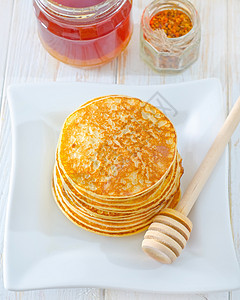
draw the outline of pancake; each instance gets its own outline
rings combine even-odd
[[[93,203],[86,204],[82,200],[81,195],[78,194],[74,199],[73,195],[69,195],[69,193],[56,168],[55,167],[54,174],[55,187],[62,191],[62,197],[62,201],[66,202],[72,209],[81,210],[86,212],[94,216],[107,219],[118,220],[123,219],[124,221],[128,219],[138,218],[138,216],[146,215],[148,213],[153,209],[157,208],[161,202],[168,200],[168,198],[172,197],[179,188],[180,182],[180,178],[174,181],[175,182],[170,181],[165,185],[165,189],[164,198],[157,194],[155,200],[149,203],[145,201],[142,205],[137,207],[128,206],[126,210],[126,206],[117,208],[112,205],[111,207],[107,206],[97,206]]]
[[[119,96],[109,96],[97,99],[85,106],[81,107],[66,120],[62,130],[58,150],[58,155],[60,166],[66,174],[71,174],[70,178],[79,188],[105,198],[108,197],[131,197],[153,187],[162,177],[170,167],[176,154],[176,135],[174,127],[164,114],[149,103],[145,103],[138,99],[134,98]]]
[[[133,234],[145,229],[160,210],[167,207],[175,207],[180,198],[180,180],[183,173],[182,160],[177,150],[177,136],[173,125],[170,121],[160,110],[148,103],[144,102],[139,99],[126,96],[112,95],[93,99],[81,106],[66,118],[61,131],[57,147],[55,164],[53,172],[52,185],[53,194],[57,204],[64,214],[75,224],[87,230],[100,234],[111,236],[121,236]]]
[[[156,201],[161,201],[161,197],[164,195],[165,199],[170,193],[170,195],[175,192],[176,186],[180,184],[180,176],[182,173],[181,169],[179,169],[179,165],[180,161],[176,161],[176,165],[173,170],[159,188],[152,195],[147,198],[144,195],[142,198],[138,198],[137,201],[134,199],[128,202],[127,204],[125,200],[123,203],[115,203],[116,199],[114,199],[109,204],[109,201],[103,202],[95,201],[95,199],[87,199],[80,193],[75,191],[69,187],[68,183],[63,177],[58,170],[56,165],[54,172],[56,173],[56,177],[55,181],[57,185],[61,185],[70,201],[74,201],[76,206],[86,207],[86,209],[90,209],[93,214],[95,210],[101,210],[101,213],[104,214],[104,208],[106,211],[106,215],[111,216],[115,216],[119,215],[123,210],[123,214],[127,216],[130,212],[132,215],[132,211],[141,212],[141,210],[145,210],[151,205],[157,204]]]

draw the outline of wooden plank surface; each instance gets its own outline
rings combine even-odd
[[[239,19],[240,11],[240,1],[236,0],[229,0],[229,28],[228,26],[229,33],[229,38],[228,46],[229,44],[228,55],[228,64],[229,68],[228,77],[228,82],[229,104],[230,108],[234,104],[236,100],[240,95],[240,29],[240,17]],[[240,162],[240,125],[236,131],[232,138],[230,151],[231,155],[231,162],[230,185],[230,190],[231,212],[233,233],[235,245],[237,252],[238,259],[240,260],[240,217],[240,203],[239,199],[240,191],[240,174],[239,170]]]
[[[143,300],[150,300],[148,299],[155,300],[227,300],[228,298],[228,292],[220,293],[207,294],[203,295],[204,294],[188,295],[163,295],[165,294],[160,295],[159,293],[139,293],[135,292],[115,291],[106,291],[105,294],[105,299],[108,300],[128,300],[132,299]]]
[[[236,0],[229,0],[228,3],[228,50],[227,62],[228,68],[228,89],[229,109],[233,106],[236,100],[240,95],[240,23],[240,1]],[[240,171],[239,173],[240,165],[240,125],[232,137],[230,145],[230,156],[229,187],[230,209],[234,242],[235,247],[238,260],[240,263],[240,203],[239,199],[240,193]],[[236,300],[240,299],[240,291],[238,290],[230,293],[232,300]]]
[[[196,0],[192,1],[198,10],[202,25],[202,36],[200,56],[197,62],[184,72],[174,76],[158,74],[151,70],[139,57],[139,27],[140,17],[143,9],[151,0],[135,0],[134,5],[134,17],[135,27],[133,37],[126,51],[117,59],[111,63],[99,68],[88,70],[77,69],[60,63],[46,53],[40,44],[37,35],[31,0],[13,1],[0,0],[0,29],[1,41],[0,64],[0,88],[2,92],[2,98],[0,142],[0,252],[2,257],[4,226],[8,192],[11,161],[11,137],[9,114],[6,99],[7,86],[12,83],[62,81],[79,81],[132,84],[160,84],[180,82],[210,77],[218,77],[222,83],[226,106],[231,106],[240,93],[240,30],[240,0],[218,0],[204,1]],[[240,299],[240,291],[217,293],[202,295],[164,295],[113,290],[91,289],[70,289],[17,292],[9,292],[3,289],[2,270],[2,260],[1,258],[0,271],[0,299],[87,299],[92,299],[137,299],[141,300],[150,299],[163,299],[169,300],[182,299],[236,300]],[[240,128],[233,137],[231,145],[230,178],[230,189],[231,211],[234,239],[238,257],[240,259],[240,179],[239,175],[240,163],[240,145],[239,141]]]
[[[0,59],[0,106],[3,92],[3,88],[5,76],[6,66],[6,61],[9,45],[9,39],[11,28],[12,16],[13,4],[14,0],[1,0],[0,4],[0,46],[1,44],[0,52],[1,50]]]

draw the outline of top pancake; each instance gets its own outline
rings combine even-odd
[[[176,133],[172,124],[162,112],[150,104],[142,101],[138,99],[125,96],[117,96],[113,95],[95,99],[82,106],[68,117],[65,122],[62,129],[59,141],[57,154],[61,167],[70,180],[81,189],[92,192],[96,195],[110,197],[132,197],[145,192],[154,187],[161,179],[175,161],[176,153]]]

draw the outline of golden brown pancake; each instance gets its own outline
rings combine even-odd
[[[67,174],[70,174],[70,178],[78,187],[98,195],[110,197],[133,196],[153,187],[162,177],[171,165],[174,159],[176,152],[176,134],[173,126],[166,116],[153,106],[138,99],[134,98],[119,96],[110,96],[100,98],[80,108],[67,119],[63,127],[59,143],[58,151],[60,166]]]
[[[80,107],[65,120],[60,135],[57,148],[52,184],[53,194],[58,205],[65,215],[73,222],[83,228],[99,234],[114,236],[122,236],[136,233],[146,228],[151,222],[154,216],[162,209],[166,207],[173,207],[178,203],[180,196],[180,179],[183,173],[181,158],[177,150],[177,139],[175,130],[172,124],[164,114],[152,105],[135,98],[124,96],[112,95],[98,98],[91,100]]]

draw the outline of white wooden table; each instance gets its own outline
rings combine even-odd
[[[4,225],[6,208],[8,199],[9,179],[11,163],[11,135],[9,111],[6,98],[8,85],[14,83],[37,82],[70,81],[114,83],[129,84],[161,84],[181,82],[211,77],[219,78],[222,84],[226,107],[230,108],[240,94],[240,0],[192,0],[200,15],[202,26],[202,36],[200,56],[197,62],[181,74],[170,76],[165,76],[155,73],[139,59],[138,36],[140,15],[143,9],[150,1],[146,0],[134,0],[134,15],[135,27],[132,39],[128,47],[122,55],[111,63],[100,68],[89,70],[77,69],[60,63],[46,53],[38,39],[31,0],[0,0],[0,96],[1,108],[0,131],[0,253],[2,257]],[[50,290],[19,292],[10,292],[4,289],[2,277],[2,258],[0,266],[0,299],[85,299],[142,299],[179,299],[240,300],[240,290],[202,295],[162,295],[154,293],[143,293],[102,289],[72,289]],[[231,209],[231,216],[234,242],[239,262],[240,260],[240,133],[240,126],[235,133],[229,145],[230,152],[229,179],[229,198]]]

